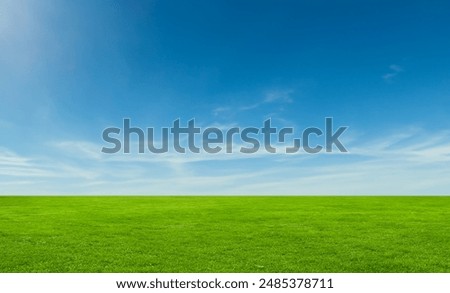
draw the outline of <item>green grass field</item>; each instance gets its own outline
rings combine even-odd
[[[450,197],[0,197],[0,272],[450,272]]]

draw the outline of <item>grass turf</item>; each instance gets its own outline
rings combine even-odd
[[[450,197],[0,197],[0,272],[450,272]]]

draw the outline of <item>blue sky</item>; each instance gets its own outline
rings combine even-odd
[[[14,1],[0,2],[0,194],[450,194],[450,2],[444,1]],[[155,154],[107,155],[101,153],[103,128],[120,125],[125,117],[131,118],[133,125],[143,127],[168,127],[177,117],[186,122],[193,117],[201,126],[259,126],[269,117],[279,126],[291,126],[301,129],[310,126],[323,126],[324,117],[333,117],[336,124],[350,126],[343,139],[349,154],[288,155],[259,153],[251,156],[233,155]]]

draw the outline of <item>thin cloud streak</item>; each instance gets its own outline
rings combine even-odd
[[[393,64],[389,66],[390,72],[387,73],[382,76],[382,77],[385,81],[389,83],[393,82],[394,81],[392,80],[405,70],[400,66],[395,64]]]
[[[257,109],[264,105],[269,104],[275,103],[284,104],[289,104],[294,102],[292,95],[294,94],[294,90],[289,89],[287,90],[271,90],[266,92],[260,100],[255,102],[251,104],[241,105],[236,107],[228,106],[230,105],[219,106],[213,109],[212,112],[213,116],[216,117],[227,113],[248,111]]]

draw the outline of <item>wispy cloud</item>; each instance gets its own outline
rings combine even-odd
[[[253,103],[235,106],[234,107],[229,105],[219,106],[213,109],[212,112],[213,116],[215,117],[229,113],[254,110],[259,108],[262,106],[269,104],[289,104],[295,102],[292,96],[295,90],[288,89],[286,90],[271,90],[266,92],[258,99]]]
[[[213,116],[215,116],[215,117],[223,113],[230,111],[232,109],[229,107],[217,107],[212,110]]]
[[[239,107],[239,110],[242,111],[252,110],[257,108],[265,104],[276,103],[282,103],[280,104],[289,103],[293,103],[292,93],[293,95],[294,91],[292,90],[273,90],[265,93],[264,97],[258,102],[252,104]]]
[[[266,103],[278,102],[287,103],[292,103],[293,101],[292,94],[295,92],[292,90],[282,90],[284,91],[277,90],[273,90],[275,91],[270,91],[266,93],[265,97],[263,102]]]
[[[393,82],[394,78],[398,76],[400,73],[404,71],[404,70],[401,66],[394,64],[393,64],[389,66],[390,72],[387,73],[382,76],[382,77],[387,83]]]
[[[18,193],[29,194],[177,194],[369,194],[448,194],[450,190],[450,134],[446,132],[427,133],[423,130],[413,128],[400,131],[389,136],[369,140],[362,144],[357,140],[347,147],[351,153],[345,154],[340,153],[308,155],[302,153],[297,155],[271,154],[260,152],[252,155],[236,154],[182,154],[170,153],[161,155],[147,154],[126,154],[108,155],[100,153],[101,146],[95,143],[74,141],[54,143],[50,147],[52,156],[25,157],[4,149],[0,153],[0,185],[2,194]],[[236,144],[234,148],[241,147]]]
[[[251,104],[247,105],[241,106],[237,109],[240,111],[246,111],[255,109],[259,107],[264,103],[262,102],[258,102],[256,103]]]

